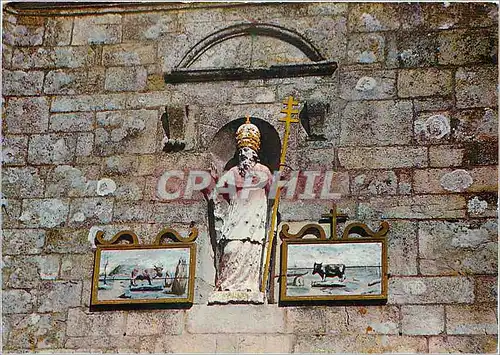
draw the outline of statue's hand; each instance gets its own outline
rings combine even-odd
[[[211,161],[210,168],[210,174],[213,180],[216,182],[218,181],[218,170],[214,163],[212,162]]]

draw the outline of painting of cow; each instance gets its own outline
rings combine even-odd
[[[153,268],[140,269],[136,268],[133,269],[131,274],[130,281],[130,285],[133,286],[137,286],[137,285],[135,281],[137,280],[148,281],[149,285],[152,285],[151,279],[160,278],[162,278],[163,274],[163,267],[154,265]]]
[[[327,277],[338,277],[340,281],[345,281],[345,271],[346,267],[345,264],[327,264],[323,265],[322,263],[314,263],[312,275],[319,274],[324,282]]]

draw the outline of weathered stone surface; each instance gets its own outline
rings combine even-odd
[[[78,308],[71,308],[68,310],[67,331],[67,335],[72,337],[77,336],[122,336],[125,331],[126,317],[124,312],[110,312],[90,313]]]
[[[146,13],[144,14],[128,14],[123,16],[123,41],[130,41],[157,40],[166,34],[176,32],[178,28],[177,14],[173,13]]]
[[[78,157],[87,157],[92,156],[93,151],[94,147],[94,134],[92,133],[80,133],[82,134],[78,134],[78,136],[76,146],[76,152],[77,160],[78,162]]]
[[[157,353],[216,353],[217,339],[214,335],[208,334],[184,334],[182,335],[171,335],[163,336],[156,341],[152,341],[147,344],[141,344],[141,351],[149,351]],[[227,337],[229,335],[223,335]]]
[[[128,109],[142,109],[146,108],[155,107],[160,108],[164,112],[165,104],[172,101],[172,93],[169,91],[155,91],[153,92],[139,93],[135,93],[129,97],[126,104]]]
[[[87,80],[87,72],[83,71],[70,71],[64,70],[58,69],[60,70],[51,71],[47,73],[44,86],[44,94],[69,95],[74,95],[74,94],[86,92]],[[92,88],[95,90],[95,86]]]
[[[2,243],[2,250],[4,255],[21,255],[40,254],[45,243],[46,238],[46,234],[44,230],[36,229],[9,229],[3,230]]]
[[[486,27],[490,26],[498,20],[496,13],[496,9],[494,9],[488,4],[478,3],[460,4],[443,4],[437,3],[435,4],[422,4],[420,8],[420,15],[423,20],[423,24],[432,29],[445,29],[459,27]]]
[[[125,203],[123,202],[116,206],[113,212],[113,220],[119,222],[150,222],[153,217],[153,211],[154,205],[147,203]]]
[[[46,134],[42,135],[33,135],[30,140],[28,151],[28,162],[32,164],[63,164],[72,163],[75,155],[76,137],[72,135],[52,134]]]
[[[145,185],[145,178],[139,177],[133,177],[131,178],[121,178],[117,180],[117,188],[114,194],[117,200],[126,201],[135,201],[143,199],[143,192]]]
[[[96,119],[98,127],[95,131],[95,148],[99,154],[106,156],[116,154],[125,153],[130,154],[139,153],[143,154],[148,153],[154,153],[156,148],[156,136],[158,120],[158,112],[154,110],[132,110],[134,111],[108,112],[97,113]]]
[[[152,311],[142,312],[129,312],[127,317],[126,330],[127,335],[135,336],[139,336],[161,334],[181,334],[184,327],[184,312],[182,311],[172,310],[167,313],[160,313]]]
[[[64,255],[62,256],[60,272],[60,278],[64,280],[83,280],[83,282],[91,282],[92,277],[93,273],[94,261],[94,254],[89,252],[85,254],[75,255]]]
[[[96,181],[93,181],[87,178],[85,172],[68,165],[59,165],[49,172],[47,180],[46,197],[74,197],[93,196],[95,195]]]
[[[398,186],[398,177],[394,171],[365,171],[367,172],[360,173],[353,176],[351,187],[352,193],[358,195],[393,195],[397,194]]]
[[[188,223],[191,221],[202,221],[206,216],[206,204],[204,201],[200,202],[191,203],[183,201],[179,202],[177,201],[173,201],[168,203],[155,203],[153,210],[153,220],[157,223]]]
[[[29,258],[22,256],[10,257],[4,259],[6,269],[7,268],[9,277],[5,281],[7,287],[18,288],[37,288],[42,280],[53,280],[58,277],[60,260],[59,256],[55,255],[45,255],[41,256],[37,255]]]
[[[355,32],[373,32],[391,30],[397,30],[400,26],[400,20],[398,16],[397,6],[386,4],[367,3],[365,4],[353,4],[350,6],[349,23],[349,30]]]
[[[75,230],[71,229],[57,228],[58,229],[53,229],[46,232],[44,251],[50,253],[86,253],[90,251],[91,247],[88,241],[88,229],[84,228],[84,229]]]
[[[127,66],[149,64],[155,63],[156,57],[156,49],[153,44],[147,45],[140,45],[133,43],[128,44],[116,45],[107,46],[103,48],[103,66],[118,66],[123,65]]]
[[[63,225],[66,221],[69,209],[68,200],[64,199],[26,199],[23,203],[23,212],[19,219],[26,227],[34,227],[51,228]]]
[[[497,91],[497,86],[498,70],[493,67],[479,67],[477,68],[459,68],[456,73],[455,77],[456,83],[456,104],[458,108],[485,107],[493,107],[497,105],[498,98]]]
[[[33,47],[19,48],[15,50],[12,59],[12,67],[18,69],[49,68],[68,68],[89,67],[95,64],[96,52],[89,46],[70,46],[65,47],[56,47],[52,48],[38,47]]]
[[[475,278],[475,300],[477,303],[486,302],[496,302],[498,294],[498,279],[494,276],[479,276]]]
[[[89,112],[84,112],[80,113],[56,114],[50,115],[50,122],[49,127],[51,131],[60,132],[67,132],[90,131],[93,127],[94,115]]]
[[[475,336],[454,336],[432,337],[429,338],[429,353],[497,353],[498,344],[496,335],[479,335]]]
[[[448,191],[455,192],[460,192],[464,191],[473,192],[497,191],[497,170],[495,166],[490,167],[478,167],[466,170],[460,169],[423,169],[415,170],[414,175],[414,191],[417,193],[444,193]]]
[[[452,306],[446,306],[446,328],[448,334],[498,334],[498,327],[496,313],[493,304],[484,304],[482,305]]]
[[[377,306],[375,307],[346,307],[346,311],[348,314],[348,324],[347,328],[349,333],[360,334],[399,334],[399,309],[394,306]]]
[[[408,221],[390,221],[390,232],[388,235],[388,241],[389,275],[417,275],[417,258],[418,254],[417,239],[417,227],[416,223]]]
[[[370,64],[383,62],[384,58],[385,41],[383,36],[379,34],[351,34],[349,40],[347,50],[348,63],[353,64]]]
[[[460,196],[446,195],[422,195],[418,196],[403,196],[395,197],[373,198],[368,202],[363,202],[359,204],[359,219],[370,219],[390,218],[413,219],[446,218],[461,218],[465,217],[465,213],[466,203],[464,197]]]
[[[2,228],[17,228],[21,227],[20,221],[18,219],[21,214],[22,201],[13,199],[2,199],[1,202],[3,211],[2,212]]]
[[[285,327],[284,310],[274,305],[228,305],[223,307],[225,312],[221,313],[218,307],[193,306],[188,314],[187,321],[187,328],[190,333],[264,333],[278,332]],[[259,321],[265,317],[266,322]],[[247,319],[243,323],[241,319]]]
[[[400,70],[398,73],[398,97],[414,97],[440,95],[446,95],[451,93],[453,77],[451,70],[441,70],[433,68],[428,69],[414,69]]]
[[[429,146],[429,167],[454,167],[462,165],[464,154],[464,149],[458,148],[448,145],[439,145],[434,146]]]
[[[33,303],[34,299],[32,295],[28,292],[24,290],[3,290],[2,295],[2,313],[5,314],[30,313],[33,308]]]
[[[379,146],[397,144],[405,145],[411,142],[412,108],[411,102],[407,101],[383,101],[379,102],[373,101],[368,102],[363,101],[348,103],[343,112],[341,124],[341,129],[340,144],[343,146],[349,145],[358,146],[362,145],[366,146],[375,145]],[[394,134],[388,134],[388,132],[394,132]]]
[[[296,353],[311,353],[315,352],[328,353],[388,353],[392,352],[397,353],[418,353],[425,352],[427,347],[426,339],[423,337],[397,336],[393,335],[363,335],[344,335],[340,336],[336,335],[321,336],[309,335],[298,335],[293,350]]]
[[[97,223],[106,223],[111,222],[113,206],[113,202],[108,198],[85,198],[81,199],[74,199],[72,202],[69,217],[69,224],[72,226],[76,226],[87,225]]]
[[[17,46],[38,46],[42,44],[43,40],[44,29],[43,24],[40,26],[26,26],[21,24],[17,25],[6,23],[4,29],[3,34],[3,38],[6,43]]]
[[[243,353],[262,353],[266,352],[273,353],[290,353],[292,349],[292,337],[287,335],[246,335],[241,337],[238,346],[238,352]]]
[[[51,107],[51,112],[63,112],[86,111],[90,111],[117,110],[124,109],[126,105],[127,96],[123,94],[108,94],[106,95],[91,95],[69,96],[59,96],[54,98]]]
[[[52,18],[48,18],[46,24],[44,39],[44,46],[61,46],[70,45],[71,41],[71,34],[73,26],[73,18],[69,17],[56,17]]]
[[[22,71],[14,71],[4,70],[2,73],[2,82],[3,80],[2,90],[4,95],[21,95],[25,96],[32,95],[37,95],[41,93],[42,85],[43,85],[44,73],[41,71],[32,71],[28,72]]]
[[[341,86],[340,97],[346,100],[367,100],[372,99],[376,100],[387,99],[391,99],[395,98],[396,92],[395,86],[396,84],[396,71],[387,71],[373,70],[365,71],[341,71],[340,76]]]
[[[65,311],[70,308],[79,306],[82,287],[81,282],[71,281],[67,282],[63,281],[44,282],[40,288],[38,298],[39,301],[38,312],[60,312]]]
[[[38,314],[34,313],[17,319],[14,325],[14,328],[10,334],[8,347],[12,349],[28,349],[32,351],[36,348],[39,352],[52,352],[54,348],[63,348],[65,337],[65,314],[61,313],[43,314]]]
[[[120,43],[122,34],[121,19],[121,15],[115,14],[110,14],[106,15],[96,15],[89,17],[76,17],[74,23],[72,41],[72,45],[97,44],[107,44]]]
[[[415,112],[419,113],[423,111],[446,111],[452,109],[454,106],[454,102],[450,96],[440,97],[432,96],[434,97],[429,97],[417,98],[413,99],[414,106]]]
[[[386,66],[391,68],[404,67],[402,68],[425,67],[437,64],[436,53],[437,44],[434,36],[432,33],[424,34],[420,32],[409,32],[405,31],[386,35],[387,47],[386,51],[387,55],[386,60]]]
[[[496,252],[498,247],[496,239],[497,224],[493,221],[469,223],[463,222],[452,223],[444,222],[421,222],[419,225],[419,245],[420,269],[423,274],[431,274],[438,275],[464,273],[477,273],[481,274],[490,273],[494,273],[497,268],[497,263]]]
[[[105,159],[104,164],[104,169],[103,173],[107,175],[124,175],[135,176],[139,173],[138,168],[139,163],[136,156],[130,156],[114,155]]]
[[[7,101],[7,107],[5,112],[6,131],[9,133],[36,133],[45,132],[48,127],[49,114],[48,113],[49,107],[47,99],[43,97],[33,97],[31,98],[12,98]]]
[[[326,330],[325,307],[319,307],[312,308],[304,307],[287,307],[285,315],[286,319],[286,330],[290,333],[298,333],[302,334],[306,333],[325,334]],[[345,324],[342,328],[345,330]]]
[[[345,148],[341,147],[338,151],[340,163],[345,169],[387,169],[409,167],[423,167],[427,166],[427,150],[424,148],[407,146],[409,147],[353,147]]]
[[[28,145],[28,138],[25,136],[3,136],[1,159],[4,166],[15,165],[24,165],[26,161],[26,153]]]
[[[454,120],[452,122],[454,127],[452,133],[453,138],[458,142],[473,142],[498,141],[498,115],[497,110],[487,108],[487,109],[466,110],[457,112],[454,116]]]
[[[344,14],[348,11],[348,3],[311,3],[307,7],[307,13],[310,15],[320,15],[324,16]]]
[[[418,114],[414,122],[414,133],[417,141],[425,143],[429,142],[434,143],[443,143],[449,141],[451,137],[450,112],[427,112]]]
[[[455,31],[443,31],[439,33],[437,37],[438,45],[438,58],[439,64],[446,65],[460,65],[478,63],[483,63],[494,64],[498,51],[497,44],[498,40],[495,32],[463,30]]]
[[[133,67],[111,67],[106,70],[105,89],[108,91],[140,91],[145,88],[147,80],[147,73],[146,69],[142,67],[135,66]]]
[[[2,187],[3,187],[2,191],[5,197],[12,198],[24,198],[43,197],[43,193],[45,185],[45,181],[41,177],[38,169],[31,167],[23,167],[21,168],[14,167],[10,168],[5,168],[3,171]]]
[[[406,335],[435,335],[444,333],[445,313],[444,306],[431,306],[427,305],[423,306],[417,305],[410,305],[401,307],[402,321],[402,332]]]
[[[473,281],[470,278],[460,277],[393,277],[389,281],[389,304],[418,304],[441,303],[445,304],[456,303],[472,303],[474,299],[473,289],[474,289]]]
[[[498,142],[485,142],[481,143],[477,142],[472,142],[474,143],[469,143],[464,146],[465,153],[464,160],[464,165],[496,165],[498,162]]]

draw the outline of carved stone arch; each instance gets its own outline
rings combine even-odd
[[[238,164],[238,158],[236,146],[236,141],[235,137],[237,128],[245,122],[245,118],[241,117],[234,120],[226,124],[221,128],[216,133],[209,144],[209,151],[220,161],[225,163],[224,170],[228,170]],[[261,148],[259,152],[259,157],[262,164],[266,166],[272,171],[278,170],[281,148],[281,143],[279,134],[271,124],[257,117],[251,117],[249,120],[259,128],[261,135]]]
[[[215,45],[235,37],[258,35],[272,37],[288,43],[294,46],[304,53],[311,61],[315,62],[324,61],[325,59],[314,46],[314,45],[298,33],[289,29],[280,26],[269,24],[244,23],[231,26],[215,32],[206,37],[200,41],[188,51],[177,66],[177,68],[188,68],[206,51]]]

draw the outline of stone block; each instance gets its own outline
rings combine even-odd
[[[88,234],[89,232],[87,228],[77,230],[61,228],[53,229],[46,232],[44,251],[48,253],[68,253],[72,254],[79,253],[86,253],[91,250],[91,246],[88,240]]]
[[[450,112],[443,112],[431,112],[419,113],[414,120],[414,136],[418,143],[432,143],[437,144],[442,143],[446,143],[451,140],[451,116]]]
[[[498,325],[495,304],[477,304],[473,305],[460,305],[446,306],[446,326],[447,334],[459,335],[478,334],[476,335],[491,334],[498,334]]]
[[[389,298],[389,304],[432,304],[441,303],[445,304],[462,303],[472,303],[474,299],[474,285],[471,279],[464,277],[392,277],[389,281],[389,288],[388,292]]]
[[[164,312],[160,313],[151,311],[133,312],[129,312],[127,317],[126,330],[127,335],[134,336],[157,335],[170,334],[172,335],[181,334],[184,328],[184,311],[176,310],[172,310],[167,313]]]
[[[417,235],[417,225],[413,222],[403,220],[399,221],[391,221],[388,237],[388,258],[389,274],[393,276],[398,275],[417,275],[417,265],[418,249],[417,244],[418,240]]]
[[[286,332],[294,334],[302,334],[306,333],[319,334],[326,334],[326,312],[325,307],[317,307],[313,308],[303,307],[287,307],[285,312],[286,322]],[[345,314],[343,320],[345,323]],[[345,324],[343,328],[345,330]]]
[[[105,159],[104,163],[104,167],[103,174],[110,176],[119,175],[125,175],[136,176],[140,173],[141,169],[138,169],[139,164],[137,156],[130,156],[114,155]],[[142,162],[142,155],[141,160]]]
[[[433,33],[426,33],[410,31],[403,31],[392,34],[388,34],[386,37],[386,51],[387,55],[386,60],[386,66],[392,68],[403,68],[426,67],[435,65],[437,62],[436,54],[437,46],[435,37]]]
[[[60,273],[60,278],[64,280],[68,280],[72,281],[77,280],[83,280],[83,282],[91,282],[92,277],[93,273],[94,263],[94,254],[89,252],[85,254],[75,255],[63,255],[62,257]]]
[[[284,199],[282,194],[282,199],[280,202],[280,210],[282,221],[294,221],[317,220],[321,213],[331,210],[331,200],[320,200],[316,199],[300,200],[292,200],[288,198]],[[338,202],[338,207],[343,213],[347,213],[351,218],[354,217],[355,211],[355,204],[350,200],[344,198]]]
[[[123,41],[136,41],[159,40],[167,34],[177,32],[178,30],[178,25],[177,14],[173,12],[166,13],[152,13],[130,14],[123,15]]]
[[[367,64],[380,63],[384,61],[385,40],[383,34],[373,33],[371,34],[352,34],[350,35],[347,47],[347,61],[351,64]]]
[[[205,201],[190,202],[188,201],[173,201],[166,203],[155,203],[153,210],[153,219],[155,223],[189,223],[192,221],[198,222],[199,221],[204,221],[206,217],[207,209]]]
[[[364,334],[356,335],[351,334],[342,336],[334,335],[325,335],[321,336],[307,335],[297,335],[293,350],[294,353],[387,353],[422,353],[426,351],[427,347],[427,341],[424,337],[385,335],[368,335]]]
[[[412,108],[411,102],[407,101],[362,101],[348,103],[342,114],[340,142],[341,146],[354,145],[352,146],[389,145],[398,144],[403,145],[411,142]]]
[[[435,335],[444,333],[445,313],[444,306],[422,305],[409,305],[401,307],[402,321],[402,333],[406,335]]]
[[[2,314],[9,314],[28,313],[32,311],[35,298],[28,292],[24,290],[3,290],[2,295]]]
[[[395,98],[396,92],[395,86],[396,84],[396,71],[365,70],[361,71],[340,71],[340,81],[341,85],[340,98],[351,101],[354,100],[376,100],[391,99]]]
[[[121,94],[107,94],[105,95],[90,95],[68,96],[56,96],[52,102],[51,112],[62,112],[97,111],[118,110],[125,109],[127,97],[127,95]]]
[[[22,256],[6,258],[5,260],[5,266],[8,271],[9,277],[5,280],[8,287],[17,288],[37,288],[40,284],[41,280],[53,280],[57,278],[59,271],[60,258],[56,255],[47,255],[41,256],[37,255],[29,258],[21,257]]]
[[[438,60],[440,65],[463,65],[477,63],[484,63],[493,64],[495,63],[498,50],[497,45],[498,40],[496,32],[480,30],[458,30],[454,31],[442,31],[437,35],[438,49]]]
[[[363,4],[351,4],[350,8],[348,28],[352,32],[374,32],[392,30],[397,30],[400,26],[400,20],[398,16],[397,7],[400,4],[388,4],[367,3]]]
[[[423,111],[448,111],[454,107],[454,102],[450,96],[440,97],[434,97],[425,98],[427,97],[413,99],[415,113],[419,113]]]
[[[3,195],[8,198],[26,198],[43,197],[45,182],[40,175],[38,168],[28,167],[13,167],[3,169],[3,180],[2,178],[3,186]]]
[[[124,201],[137,201],[143,199],[143,192],[145,185],[145,178],[141,177],[133,177],[131,178],[120,178],[116,180],[117,188],[114,194],[117,200]]]
[[[152,341],[153,350],[156,353],[173,353],[177,354],[184,353],[216,353],[216,345],[217,339],[213,335],[205,334],[185,334],[181,335],[162,336],[158,341]]]
[[[427,69],[410,69],[400,70],[398,74],[398,96],[403,98],[408,97],[430,96],[439,95],[449,95],[452,91],[452,86],[453,78],[451,70],[441,70],[434,68]]]
[[[495,166],[489,167],[478,167],[466,170],[462,169],[420,169],[414,171],[414,191],[421,194],[430,193],[463,192],[461,191],[476,192],[482,192],[489,191],[493,192],[497,190],[497,170]]]
[[[496,302],[498,294],[498,281],[496,277],[492,276],[479,276],[475,278],[475,303],[488,302]]]
[[[17,165],[24,165],[26,162],[26,153],[28,145],[28,136],[3,136],[1,160],[4,166]]]
[[[37,229],[4,229],[2,239],[2,250],[4,255],[25,255],[40,254],[45,244],[46,238],[46,234],[45,230]]]
[[[94,134],[92,133],[79,133],[78,136],[76,146],[76,150],[77,162],[78,164],[78,158],[81,157],[91,157],[93,152],[94,146]]]
[[[47,131],[49,116],[49,105],[47,99],[43,97],[24,97],[22,98],[12,98],[7,101],[7,106],[5,112],[6,131],[9,133],[38,133]]]
[[[128,66],[150,64],[156,63],[156,47],[152,44],[143,44],[129,43],[127,44],[105,46],[103,49],[102,60],[104,66],[122,66],[120,65]]]
[[[240,340],[238,346],[238,353],[290,353],[292,349],[292,336],[286,335],[243,335],[245,336],[240,336]]]
[[[96,51],[89,46],[66,46],[62,47],[55,47],[51,48],[41,47],[28,47],[15,49],[12,59],[12,67],[18,69],[29,69],[38,68],[42,69],[51,68],[69,68],[90,67],[95,65]]]
[[[126,104],[128,109],[139,109],[150,108],[155,107],[160,109],[164,112],[166,104],[172,101],[172,93],[169,91],[154,91],[156,92],[135,93],[129,97]]]
[[[30,140],[28,150],[28,162],[33,165],[48,164],[64,164],[73,163],[75,155],[76,139],[75,135],[51,134],[44,134],[42,135],[33,135]]]
[[[139,154],[154,153],[156,149],[157,138],[156,136],[159,118],[157,110],[133,110],[116,112],[110,111],[97,113],[96,119],[98,127],[95,132],[95,148],[100,156],[107,156],[123,153],[132,154]]]
[[[147,70],[143,67],[135,66],[133,67],[111,67],[107,69],[106,73],[105,86],[105,90],[110,91],[140,91],[144,89],[146,85],[147,81]]]
[[[478,335],[476,336],[452,336],[430,337],[429,340],[429,353],[497,353],[498,345],[497,335]]]
[[[54,17],[52,18],[48,18],[46,24],[44,40],[44,46],[61,46],[70,45],[71,41],[71,36],[73,25],[73,17]]]
[[[234,104],[257,103],[272,103],[276,101],[275,92],[274,88],[266,87],[255,87],[249,88],[243,87],[239,87],[234,90],[230,101]]]
[[[398,191],[398,175],[393,171],[380,171],[367,171],[357,174],[353,174],[351,189],[353,194],[358,195],[395,195]]]
[[[399,320],[400,314],[398,307],[392,306],[374,306],[372,307],[346,307],[347,316],[348,322],[347,329],[350,334],[399,334]]]
[[[27,26],[19,24],[18,25],[7,23],[5,23],[3,34],[3,39],[5,43],[16,46],[40,46],[43,41],[44,28],[42,23],[42,26]]]
[[[26,199],[23,203],[23,211],[19,219],[25,227],[32,227],[36,228],[40,227],[45,228],[52,228],[60,226],[66,223],[69,210],[68,199]]]
[[[10,347],[16,349],[28,349],[32,351],[36,348],[40,352],[58,352],[54,349],[62,349],[65,339],[65,315],[61,313],[55,313],[51,314],[31,314],[18,319],[9,337]]]
[[[93,129],[94,115],[90,112],[77,112],[79,113],[56,114],[51,114],[50,119],[49,130],[56,132],[69,132],[90,131]]]
[[[3,211],[2,216],[2,228],[18,228],[22,226],[18,218],[21,214],[22,201],[13,199],[3,199],[3,208],[2,206]]]
[[[420,15],[425,26],[432,29],[446,29],[460,27],[486,27],[490,26],[497,21],[496,12],[496,8],[494,8],[488,4],[479,3],[459,4],[430,4],[420,5]]]
[[[322,16],[339,15],[347,13],[348,9],[348,3],[312,3],[307,5],[307,14],[314,16]]]
[[[119,336],[123,336],[126,328],[126,316],[125,312],[118,311],[112,312],[107,312],[93,313],[87,312],[79,308],[71,308],[68,310],[67,329],[67,335],[71,337],[78,336],[94,337]]]
[[[372,198],[367,202],[361,202],[359,205],[359,219],[377,219],[384,218],[407,219],[451,218],[461,218],[465,217],[465,208],[466,203],[464,197],[453,195],[421,195],[419,196],[395,196]]]
[[[452,136],[455,141],[460,142],[489,142],[487,141],[496,142],[498,139],[498,114],[496,109],[488,109],[465,110],[456,112],[452,121],[453,126]]]
[[[497,85],[498,71],[496,67],[484,67],[464,68],[462,67],[457,70],[455,75],[456,87],[456,104],[457,108],[488,107],[493,107],[497,105],[498,98],[497,91]]]
[[[73,199],[71,205],[69,216],[69,224],[72,226],[76,226],[107,223],[111,222],[112,217],[113,203],[111,199],[107,198],[83,198],[81,199]]]
[[[423,167],[427,166],[427,149],[422,147],[361,147],[343,147],[339,148],[338,152],[340,163],[345,169],[387,169],[411,167]]]
[[[464,145],[465,154],[464,159],[464,165],[496,165],[498,162],[498,142],[485,142],[481,143],[477,142],[472,142]]]
[[[2,74],[2,81],[3,79],[2,90],[4,95],[17,95],[21,96],[38,95],[41,93],[44,77],[44,72],[40,71],[33,71],[27,72],[18,70],[14,71],[4,70]]]
[[[69,281],[70,282],[62,281],[54,281],[50,282],[44,282],[38,292],[38,312],[62,312],[70,308],[79,306],[82,287],[81,282]]]
[[[126,203],[122,202],[122,203],[116,205],[113,212],[113,220],[116,222],[150,222],[153,217],[153,211],[154,205],[149,203]]]
[[[464,153],[464,149],[460,148],[456,148],[450,145],[435,145],[429,147],[429,167],[454,167],[461,166],[463,161]]]
[[[83,71],[70,71],[59,69],[60,70],[49,71],[46,76],[44,87],[44,94],[67,95],[72,95],[80,93],[86,92],[88,87],[87,84],[87,72]],[[96,88],[94,85],[93,89],[95,92]]]
[[[45,195],[48,197],[73,197],[96,196],[96,188],[97,184],[96,181],[88,178],[86,172],[68,165],[59,165],[53,169],[49,171],[47,179],[47,186]]]
[[[191,333],[245,333],[249,334],[260,333],[274,333],[279,331],[285,329],[285,310],[274,305],[230,305],[224,306],[224,312],[220,312],[220,307],[195,306],[191,308],[188,314],[187,321],[187,330]],[[244,322],[240,321],[245,318]]]
[[[96,15],[88,17],[76,17],[74,23],[72,41],[72,45],[99,44],[109,44],[120,43],[122,35],[121,15],[115,14],[108,14],[106,15]]]

